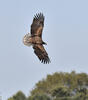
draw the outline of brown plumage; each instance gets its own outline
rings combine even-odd
[[[39,13],[40,14],[36,14],[36,16],[34,16],[33,22],[31,26],[31,35],[36,35],[41,37],[42,36],[42,32],[44,25],[44,18],[43,14]]]
[[[42,63],[49,63],[50,61],[50,60],[46,51],[44,48],[43,44],[47,44],[42,40],[42,33],[44,25],[44,17],[42,13],[39,13],[35,15],[33,19],[33,21],[31,27],[31,33],[30,31],[31,35],[29,33],[25,35],[23,39],[23,43],[28,46],[32,45],[33,46],[34,52],[39,59]]]

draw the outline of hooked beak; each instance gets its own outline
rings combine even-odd
[[[47,43],[43,42],[44,45],[47,45]]]

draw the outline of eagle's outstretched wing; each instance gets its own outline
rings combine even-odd
[[[42,36],[42,32],[44,25],[44,17],[42,13],[39,13],[35,15],[33,19],[33,22],[31,26],[31,34],[32,36],[36,36],[36,35],[41,37]]]
[[[39,59],[42,63],[49,63],[50,61],[50,60],[46,51],[43,46],[44,45],[36,44],[33,46],[34,52]]]

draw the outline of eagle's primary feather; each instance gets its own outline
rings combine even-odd
[[[49,63],[50,61],[50,60],[46,51],[43,46],[44,45],[36,44],[33,46],[34,52],[38,57],[41,62],[45,63]]]
[[[33,21],[31,27],[31,32],[30,30],[31,36],[29,35],[25,35],[23,39],[24,44],[28,46],[29,46],[30,43],[33,47],[34,51],[34,52],[39,59],[42,63],[49,63],[50,61],[49,56],[48,58],[48,54],[44,48],[43,44],[47,44],[42,40],[42,33],[44,25],[44,17],[42,13],[39,13],[35,15],[33,19]]]
[[[33,19],[33,22],[31,26],[31,35],[34,36],[34,35],[42,37],[40,36],[42,36],[42,32],[44,25],[44,17],[42,13],[38,14],[36,14]]]

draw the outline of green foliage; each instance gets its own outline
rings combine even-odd
[[[26,96],[20,91],[18,92],[12,97],[7,100],[26,100]]]
[[[47,78],[40,81],[36,84],[36,88],[31,91],[31,95],[35,95],[37,93],[44,93],[44,94],[46,93],[51,95],[55,100],[60,100],[58,99],[63,100],[85,100],[86,97],[86,100],[88,99],[88,75],[84,73],[78,73],[80,74],[75,73],[75,71],[70,72],[72,73],[61,73],[63,72],[57,73],[57,72],[52,75],[47,75]]]
[[[31,95],[29,97],[25,97],[25,95],[20,91],[12,97],[7,100],[88,100],[88,75],[85,73],[80,73],[78,74],[74,71],[70,72],[72,73],[61,73],[63,72],[57,73],[57,72],[52,75],[47,75],[46,79],[44,79],[38,82],[35,86],[35,88],[31,91]]]
[[[61,97],[66,97],[70,96],[70,92],[68,88],[64,86],[59,86],[61,87],[57,87],[57,88],[52,90],[52,96]]]
[[[13,98],[9,98],[8,100],[13,100]]]
[[[50,99],[47,95],[43,94],[38,94],[28,97],[28,99],[26,100],[50,100]]]

